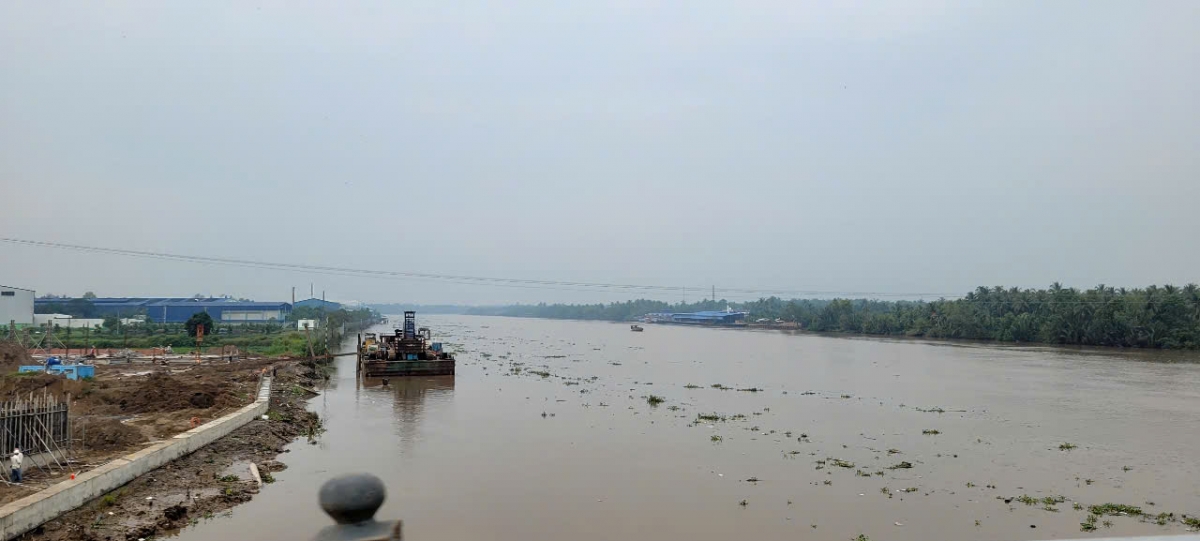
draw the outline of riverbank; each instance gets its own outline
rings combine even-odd
[[[196,339],[185,332],[151,332],[126,335],[102,335],[95,333],[84,334],[76,331],[69,337],[60,331],[49,340],[43,340],[38,348],[60,354],[84,355],[95,349],[99,354],[129,350],[162,356],[165,348],[170,347],[176,355],[188,354],[196,349]],[[289,356],[294,357],[309,356],[309,343],[315,356],[326,354],[326,333],[314,331],[308,334],[302,331],[276,329],[272,331],[247,332],[235,334],[218,334],[206,336],[202,348],[204,352],[217,354],[230,347],[241,353],[266,356]],[[339,334],[328,341],[334,343],[341,339]]]
[[[211,371],[190,372],[184,377],[197,381],[199,385],[213,385],[213,378],[235,382],[254,380],[265,370],[276,373],[266,419],[256,419],[209,445],[136,479],[122,487],[42,525],[26,535],[26,539],[72,540],[127,539],[147,538],[177,529],[250,499],[259,489],[250,471],[250,464],[255,464],[264,482],[272,480],[271,473],[285,467],[274,459],[288,443],[301,436],[318,437],[322,431],[320,420],[304,408],[304,400],[311,396],[307,389],[326,378],[323,368],[315,363],[291,361],[281,362],[264,361],[224,365],[231,368],[210,367]],[[160,442],[178,428],[186,430],[201,420],[187,419],[172,411],[174,392],[146,392],[145,399],[130,393],[129,399],[154,404],[153,423],[113,422],[104,430],[93,424],[93,434],[85,439],[108,441],[110,446],[82,454],[98,463],[104,455],[115,458],[147,444],[139,441],[148,428],[160,434]],[[35,487],[71,478],[64,472],[55,479],[31,479],[26,484]],[[227,400],[243,397],[235,384],[230,392],[219,392],[216,399]],[[166,389],[175,388],[170,377],[159,375],[153,384]],[[192,392],[191,397],[206,396],[204,392]],[[210,414],[215,415],[228,409],[213,409]],[[233,409],[244,404],[239,399]],[[124,407],[129,408],[132,402],[127,400]]]
[[[609,321],[633,321],[649,313],[732,309],[749,313],[747,321],[791,321],[804,330],[880,336],[906,336],[933,339],[987,340],[1008,343],[1166,349],[1200,349],[1200,286],[1194,284],[1178,287],[1169,285],[1127,289],[1102,286],[1086,290],[1063,287],[1057,283],[1046,289],[979,287],[957,299],[883,301],[870,299],[784,299],[773,297],[739,303],[723,301],[673,305],[645,299],[620,303],[585,305],[558,304],[518,305],[474,308],[467,314]]]
[[[729,325],[704,325],[661,323],[643,324],[648,326],[683,327],[718,330],[770,331],[835,338],[859,338],[953,344],[970,344],[993,347],[1039,347],[1073,349],[1100,353],[1119,354],[1126,352],[1176,352],[1184,354],[1197,354],[1200,349],[1192,346],[1177,348],[1164,347],[1156,348],[1134,346],[1061,343],[1034,341],[1018,341],[987,338],[970,338],[935,336],[920,334],[859,332],[836,330],[813,330],[793,321],[780,323],[752,323]],[[620,320],[526,315],[480,314],[464,314],[473,317],[497,317],[554,321],[598,322],[628,325],[631,320]]]

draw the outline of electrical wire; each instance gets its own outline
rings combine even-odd
[[[532,289],[589,292],[643,291],[684,295],[711,291],[709,286],[672,286],[490,277],[405,271],[393,271],[264,261],[222,257],[198,256],[152,251],[134,250],[1,237],[0,242],[35,247],[200,264],[273,270],[296,271],[326,275],[428,281],[466,285],[510,287]],[[893,293],[783,289],[717,288],[723,293],[737,293],[767,295],[788,295],[906,297],[948,297],[944,294],[928,293]]]
[[[209,265],[216,265],[282,271],[298,271],[325,275],[432,282],[464,285],[597,293],[624,293],[635,291],[685,295],[710,292],[710,287],[698,286],[672,286],[507,278],[401,271],[391,271],[290,263],[283,263],[231,258],[187,255],[162,252],[122,249],[1,237],[0,242],[35,247]],[[805,295],[823,297],[890,297],[905,300],[918,300],[931,297],[941,300],[961,300],[982,305],[1014,304],[1035,305],[1100,305],[1130,302],[1142,304],[1161,304],[1169,301],[1161,299],[1132,299],[1126,294],[1103,300],[1012,300],[994,301],[978,299],[967,299],[965,295],[923,292],[919,293],[894,293],[792,289],[722,288],[716,289],[727,297],[728,302],[754,302],[766,295],[774,296],[785,295],[799,298]],[[739,293],[758,296],[735,295]]]

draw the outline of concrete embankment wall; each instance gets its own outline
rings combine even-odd
[[[61,482],[29,496],[0,507],[0,539],[7,541],[111,491],[142,475],[201,448],[266,413],[269,405],[271,377],[264,377],[255,402],[232,413],[176,436],[169,440],[157,443],[76,476],[76,479]]]

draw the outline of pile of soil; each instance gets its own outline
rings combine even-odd
[[[78,397],[83,394],[86,387],[91,386],[88,382],[68,380],[64,377],[39,372],[21,373],[12,372],[0,376],[0,397],[6,400],[27,398],[31,393],[40,396],[43,392],[62,398],[68,393]]]
[[[106,406],[92,410],[108,410],[113,413],[131,414],[152,412],[157,413],[189,409],[234,408],[246,405],[251,400],[237,389],[233,381],[223,378],[188,374],[172,375],[162,372],[157,372],[146,377],[132,378],[113,385],[101,384],[96,394],[99,404]]]
[[[0,341],[0,370],[7,372],[16,370],[19,365],[26,364],[34,364],[26,349],[18,343],[6,340]]]
[[[92,451],[104,451],[122,449],[147,441],[145,434],[138,428],[121,422],[117,419],[89,419],[83,422],[78,422],[73,425],[73,437],[81,440],[85,448]]]

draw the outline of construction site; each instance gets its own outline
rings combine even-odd
[[[42,539],[139,539],[175,529],[206,513],[222,510],[248,499],[284,465],[273,460],[283,447],[300,436],[315,438],[322,432],[319,418],[304,408],[304,400],[314,395],[327,376],[321,361],[248,355],[226,349],[216,353],[165,355],[160,352],[89,353],[86,364],[55,364],[55,349],[29,349],[17,342],[0,340],[0,454],[7,464],[18,447],[24,455],[22,482],[15,482],[5,467],[0,490],[0,516],[61,483],[74,482],[97,470],[201,429],[262,399],[262,392],[269,393],[269,405],[263,404],[263,414],[218,440],[114,491],[33,528],[25,536]],[[13,535],[5,522],[3,539]],[[121,520],[104,521],[107,515]]]

